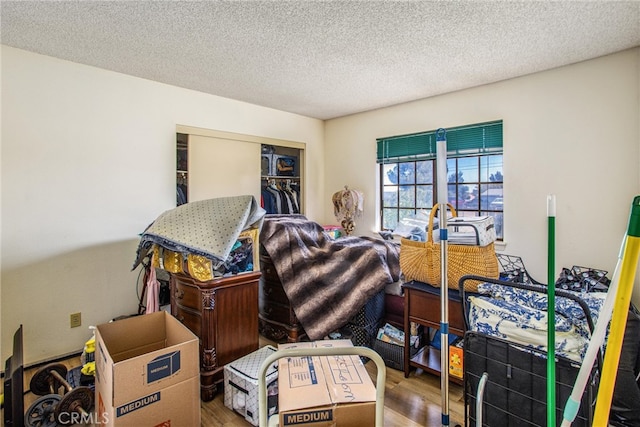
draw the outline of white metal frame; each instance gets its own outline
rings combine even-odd
[[[270,355],[264,360],[258,371],[259,409],[259,427],[266,427],[270,424],[268,418],[266,374],[268,369],[273,363],[281,358],[286,357],[325,356],[342,355],[355,355],[367,357],[373,361],[376,365],[377,370],[376,385],[376,396],[375,427],[382,427],[384,424],[384,399],[386,375],[386,367],[382,358],[378,353],[369,348],[361,346],[353,347],[329,347],[307,348],[281,349]],[[277,414],[273,416],[277,418]]]

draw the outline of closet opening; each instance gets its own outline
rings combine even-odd
[[[301,158],[300,149],[278,146],[267,144],[261,144],[261,204],[268,214],[302,214],[301,201],[300,162]]]
[[[304,214],[304,185],[305,143],[285,140],[178,125],[176,129],[176,205],[213,198],[243,195],[252,195],[269,214]]]

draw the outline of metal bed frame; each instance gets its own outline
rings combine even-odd
[[[470,401],[475,403],[475,420],[469,418],[467,414],[465,425],[478,426],[483,426],[484,420],[483,411],[484,403],[484,396],[487,386],[494,386],[493,382],[485,371],[482,376],[478,378],[477,393],[474,397],[470,392],[472,380],[466,370],[468,360],[465,363],[464,387],[465,391],[465,412],[467,412]],[[530,284],[493,279],[471,275],[461,277],[459,284],[459,289],[462,300],[463,314],[466,329],[465,338],[473,336],[476,332],[470,331],[468,319],[468,303],[464,288],[464,281],[469,280],[478,280],[483,282],[518,288],[536,292],[546,293],[546,286],[537,282]],[[593,333],[594,325],[589,307],[583,300],[568,292],[559,289],[555,289],[556,296],[570,299],[576,302],[584,312],[589,330]],[[598,382],[599,371],[602,364],[602,352],[599,351],[596,362],[592,371],[592,381]],[[497,343],[501,342],[514,348],[526,348],[524,346],[493,337],[487,337],[487,340]],[[586,398],[591,407],[596,398],[588,388]],[[586,424],[591,424],[593,407],[586,409]],[[570,392],[569,384],[557,383],[556,387],[562,387]],[[525,425],[528,421],[518,420],[515,425]],[[468,352],[465,347],[465,358]],[[511,365],[507,366],[511,370]],[[593,383],[593,387],[598,386]],[[536,353],[544,353],[540,351]]]

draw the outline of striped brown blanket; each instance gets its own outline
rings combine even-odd
[[[392,243],[373,238],[349,236],[332,240],[320,225],[301,216],[278,216],[266,215],[259,239],[272,260],[286,294],[297,317],[310,339],[321,339],[331,332],[345,325],[366,303],[369,299],[382,290],[385,286],[398,280],[400,275],[399,258],[399,248]]]

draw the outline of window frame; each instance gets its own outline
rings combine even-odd
[[[499,241],[504,241],[504,205],[491,206],[493,200],[504,199],[504,160],[502,130],[502,120],[498,121],[463,126],[447,130],[445,135],[455,135],[451,145],[447,136],[447,198],[456,210],[459,216],[471,216],[488,215],[493,216]],[[424,210],[430,210],[437,200],[438,176],[435,148],[435,136],[437,131],[432,131],[377,139],[377,162],[379,166],[379,218],[381,230],[390,231],[391,223],[385,224],[385,217],[389,210],[396,211],[395,225],[409,215],[415,215]],[[418,180],[418,164],[430,163],[431,177],[423,181]],[[413,205],[402,206],[400,194],[403,187],[413,192]],[[475,179],[460,173],[460,162],[469,162],[468,158],[473,159],[467,169],[475,170]],[[424,199],[418,199],[418,191],[423,186],[428,187],[425,193],[432,202],[425,205]],[[387,203],[389,192],[384,190],[396,186],[395,205]],[[396,176],[395,181],[387,179],[390,165],[394,165]],[[402,176],[409,176],[413,169],[413,182],[402,182]],[[491,194],[491,189],[499,189],[499,195]],[[495,167],[499,168],[492,172],[490,168]],[[492,138],[489,142],[486,133]],[[456,170],[450,170],[453,164]],[[463,187],[472,187],[471,191]],[[463,180],[457,181],[460,176]]]

